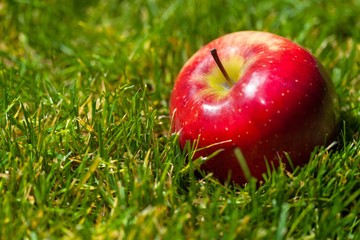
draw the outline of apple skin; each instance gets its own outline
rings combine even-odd
[[[222,182],[229,180],[236,183],[243,184],[247,182],[245,175],[234,153],[235,148],[239,148],[253,177],[260,180],[267,171],[267,164],[272,168],[279,167],[279,158],[285,164],[287,169],[292,169],[284,153],[289,153],[293,166],[300,166],[305,164],[309,161],[311,153],[316,146],[327,144],[336,136],[338,124],[338,99],[332,82],[321,64],[305,49],[287,39],[270,33],[253,31],[242,31],[228,34],[212,41],[196,52],[186,63],[181,70],[176,80],[170,99],[170,112],[172,120],[172,131],[179,134],[179,144],[183,149],[187,141],[198,143],[194,159],[208,156],[220,149],[219,153],[202,164],[201,169],[211,173]],[[224,66],[235,83],[232,87],[228,86],[210,53],[215,47]]]

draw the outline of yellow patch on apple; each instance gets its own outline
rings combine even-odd
[[[203,93],[206,95],[213,95],[218,97],[219,98],[225,97],[231,88],[231,87],[226,79],[220,70],[215,64],[211,72],[206,78],[208,84],[210,88],[206,89]],[[241,77],[244,63],[244,58],[233,57],[231,58],[222,60],[223,65],[229,76],[235,84]]]

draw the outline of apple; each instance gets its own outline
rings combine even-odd
[[[179,144],[183,148],[187,142],[196,143],[197,148],[193,159],[211,157],[201,165],[201,169],[211,173],[222,182],[227,181],[242,184],[248,182],[249,174],[260,181],[269,169],[277,168],[282,161],[288,170],[307,163],[314,148],[320,145],[328,144],[336,137],[338,122],[338,99],[333,85],[323,66],[304,48],[285,38],[267,32],[249,31],[242,31],[225,35],[212,41],[200,49],[185,63],[176,80],[170,99],[170,108],[172,131],[179,134]]]

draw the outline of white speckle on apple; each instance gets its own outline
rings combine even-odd
[[[281,96],[285,96],[285,93],[281,93]]]
[[[280,114],[281,111],[279,110],[277,110],[277,114]]]
[[[273,100],[269,103],[274,104],[274,101]]]
[[[273,63],[273,60],[269,60],[269,63]]]
[[[264,105],[266,104],[266,101],[263,99],[261,99],[260,102],[263,106]]]
[[[253,122],[250,120],[247,122],[250,124]]]
[[[298,101],[298,105],[301,105],[301,101]]]
[[[265,112],[269,112],[269,109],[265,109]]]
[[[313,85],[310,81],[309,85],[312,86]]]
[[[242,112],[242,109],[240,108],[238,108],[238,112]]]
[[[272,119],[269,119],[268,122],[272,122]]]
[[[228,127],[225,127],[225,131],[228,131],[229,130]]]
[[[202,140],[205,141],[205,138],[203,136]]]
[[[217,125],[214,125],[214,129],[217,129]]]
[[[264,127],[267,127],[267,123],[264,123]]]
[[[246,135],[250,134],[248,133],[250,132],[246,131]]]
[[[265,63],[264,65],[263,63],[262,67],[266,67]]]
[[[240,135],[237,135],[238,138],[240,138]]]
[[[307,62],[306,58],[305,60],[304,58],[304,62]]]
[[[218,141],[218,137],[216,137],[215,140]]]
[[[295,82],[298,83],[300,81],[297,79],[295,79]]]

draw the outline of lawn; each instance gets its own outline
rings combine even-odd
[[[129,1],[101,0],[1,0],[0,6],[0,239],[278,239],[360,239],[360,53],[360,4],[359,0],[339,1],[294,1],[268,0],[251,1],[135,0]],[[183,64],[198,49],[207,42],[224,34],[242,30],[259,30],[272,32],[290,39],[304,46],[320,60],[328,71],[336,87],[340,102],[341,124],[336,148],[330,150],[325,146],[315,149],[309,163],[290,174],[280,169],[272,173],[262,185],[248,184],[244,186],[220,184],[209,174],[195,175],[196,165],[189,161],[192,150],[183,151],[179,148],[176,135],[170,133],[169,98],[174,81]]]

